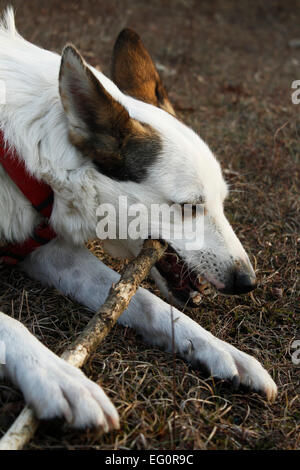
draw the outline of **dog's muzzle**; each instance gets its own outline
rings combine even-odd
[[[257,280],[254,272],[252,268],[250,270],[246,268],[241,267],[235,267],[229,274],[224,288],[218,290],[223,294],[234,295],[244,294],[249,292],[255,289],[257,285]]]
[[[227,269],[222,276],[222,281],[219,282],[207,273],[197,273],[189,268],[171,246],[169,246],[164,256],[155,266],[167,282],[169,290],[173,293],[174,297],[185,304],[185,306],[194,307],[198,306],[203,294],[209,293],[209,285],[213,285],[220,293],[231,295],[245,294],[255,289],[257,283],[255,274],[251,264],[243,261],[236,260],[235,264]]]

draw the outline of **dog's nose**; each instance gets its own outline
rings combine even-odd
[[[240,269],[235,269],[232,273],[229,281],[225,288],[221,289],[221,292],[225,294],[236,295],[247,293],[255,289],[257,285],[257,282],[255,274],[239,270]]]
[[[234,275],[234,289],[237,294],[241,294],[249,292],[255,289],[257,284],[256,276],[248,274],[248,273],[237,271]]]

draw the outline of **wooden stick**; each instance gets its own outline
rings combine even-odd
[[[146,240],[142,250],[138,256],[126,267],[118,283],[112,286],[105,302],[90,321],[84,330],[79,336],[66,350],[61,357],[73,366],[80,367],[84,364],[93,351],[97,348],[107,335],[123,312],[128,306],[139,285],[147,276],[150,270],[163,254],[167,246],[156,240]],[[38,427],[39,422],[30,408],[26,406],[12,425],[0,441],[0,450],[21,450],[30,440],[34,435]]]

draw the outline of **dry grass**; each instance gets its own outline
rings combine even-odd
[[[232,298],[215,295],[208,296],[202,306],[189,315],[217,336],[256,356],[270,372],[279,386],[279,399],[270,407],[260,395],[243,391],[233,392],[228,385],[207,379],[180,359],[148,347],[132,331],[116,327],[85,368],[88,376],[101,383],[118,408],[122,424],[121,430],[106,436],[71,432],[53,425],[44,425],[28,448],[33,449],[57,448],[72,449],[88,448],[113,449],[300,449],[300,368],[292,364],[290,350],[293,339],[300,337],[297,243],[299,239],[299,108],[291,103],[291,81],[300,78],[300,49],[290,49],[288,40],[299,37],[300,10],[298,1],[248,2],[194,2],[186,0],[140,2],[124,1],[121,8],[118,0],[96,1],[67,2],[30,0],[26,2],[12,1],[18,8],[18,25],[27,38],[59,51],[66,42],[71,40],[82,50],[93,65],[101,64],[107,73],[113,39],[126,24],[140,32],[156,60],[167,67],[163,74],[170,96],[182,118],[200,133],[220,158],[232,188],[231,196],[226,205],[226,211],[246,249],[250,252],[260,280],[258,289],[252,295]],[[50,348],[59,353],[84,326],[90,317],[89,312],[52,289],[46,289],[16,271],[0,270],[0,308],[23,321]],[[4,432],[23,406],[22,396],[9,384],[0,384],[0,431]],[[101,248],[93,243],[93,249],[102,257]]]

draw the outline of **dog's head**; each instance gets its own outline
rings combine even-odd
[[[228,192],[219,164],[207,145],[190,129],[177,118],[153,62],[137,34],[127,29],[119,35],[114,49],[112,73],[113,82],[97,71],[88,66],[73,46],[67,46],[63,52],[60,74],[60,96],[68,120],[70,141],[85,156],[91,159],[102,178],[99,188],[101,201],[117,203],[117,196],[128,195],[129,202],[142,203],[149,208],[154,204],[203,205],[204,210],[195,217],[204,222],[204,237],[200,249],[186,249],[188,240],[169,238],[170,251],[157,266],[161,279],[165,279],[174,295],[184,301],[196,299],[195,292],[203,290],[203,283],[208,281],[223,293],[239,294],[251,291],[256,285],[255,275],[247,255],[224,214],[223,205]],[[121,244],[135,254],[141,245],[138,241],[123,240]]]

